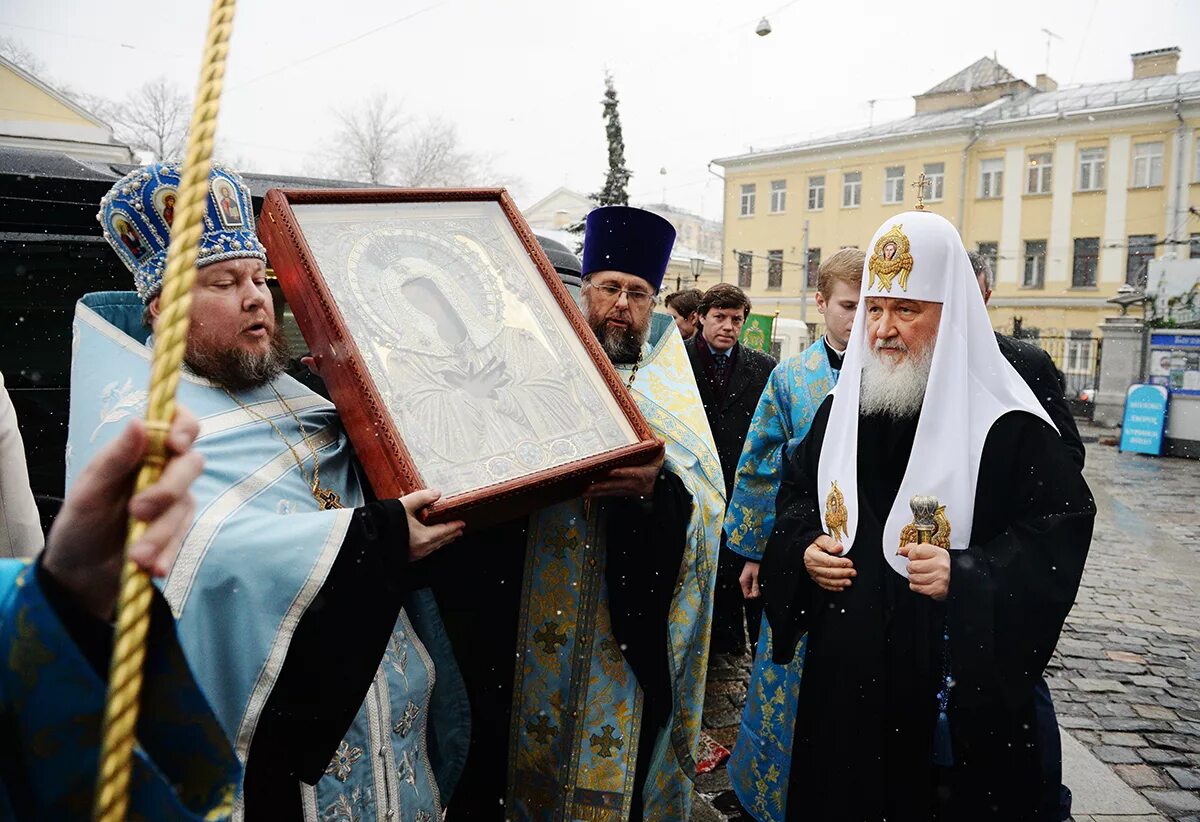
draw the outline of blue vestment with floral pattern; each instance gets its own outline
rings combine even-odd
[[[19,560],[0,560],[0,749],[0,819],[89,819],[99,770],[99,740],[107,686],[72,639],[38,581],[36,566]],[[160,601],[152,611],[154,623],[148,638],[141,706],[131,776],[129,818],[161,820],[224,819],[231,813],[241,772],[236,757],[186,663],[166,607]]]
[[[354,508],[363,504],[362,488],[350,446],[333,404],[289,377],[232,395],[185,370],[178,385],[178,402],[198,417],[201,429],[194,448],[205,457],[205,470],[192,486],[197,514],[162,590],[179,620],[179,636],[200,682],[238,755],[245,761],[261,713],[280,673],[297,625],[318,593],[343,544]],[[321,779],[314,786],[297,784],[306,819],[392,819],[421,822],[441,819],[442,797],[456,782],[466,755],[469,715],[461,680],[430,592],[419,591],[407,597],[364,702]],[[68,484],[92,454],[119,433],[127,417],[144,414],[151,352],[141,322],[142,304],[132,292],[88,294],[77,306],[73,339]],[[344,508],[324,511],[313,496],[312,482],[280,435],[305,456],[320,454],[320,485],[337,493]],[[330,664],[336,665],[336,649],[330,648]]]
[[[774,369],[758,405],[738,464],[733,495],[724,523],[728,548],[752,561],[760,561],[774,526],[775,504],[785,451],[804,438],[820,405],[837,381],[838,372],[831,368],[822,338],[809,348],[780,362]],[[738,736],[728,766],[733,788],[743,806],[761,822],[784,822],[793,736],[805,651],[803,638],[791,663],[785,667],[772,663],[772,635],[764,614]]]
[[[521,820],[619,822],[629,817],[642,716],[642,691],[612,632],[605,578],[606,532],[597,507],[577,498],[534,513],[530,519],[518,641],[523,653],[516,670],[510,745],[508,818]],[[692,500],[683,557],[669,611],[671,713],[656,741],[642,798],[646,820],[684,820],[689,819],[705,687],[712,604],[724,493],[723,477],[711,433],[681,338],[670,316],[654,314],[646,347],[630,391],[656,436],[666,441],[665,468],[681,479]],[[617,366],[627,380],[632,366]]]

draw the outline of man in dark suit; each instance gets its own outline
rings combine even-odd
[[[697,313],[701,325],[699,331],[685,344],[713,435],[724,476],[727,500],[731,496],[737,466],[752,418],[760,397],[776,361],[767,355],[744,346],[737,341],[752,304],[741,289],[729,283],[720,283],[709,288],[701,298]],[[746,649],[746,629],[743,625],[744,614],[749,629],[751,646],[756,642],[762,607],[759,600],[745,600],[742,596],[738,579],[744,560],[727,549],[723,533],[713,610],[710,651],[714,653],[742,654]]]
[[[1028,385],[1057,428],[1063,445],[1070,453],[1072,459],[1082,470],[1086,451],[1065,398],[1065,381],[1048,353],[1038,346],[995,332],[1001,353]],[[1066,820],[1070,818],[1072,795],[1070,789],[1061,782],[1061,746],[1056,714],[1046,680],[1042,676],[1034,686],[1035,717],[1041,752],[1042,783],[1045,791],[1042,801],[1042,810],[1048,820]],[[985,304],[990,300],[992,273],[988,260],[976,252],[967,251]]]

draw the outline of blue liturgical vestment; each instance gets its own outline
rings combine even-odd
[[[832,369],[821,338],[809,348],[780,362],[774,369],[754,415],[737,470],[733,495],[724,523],[729,548],[750,560],[760,562],[774,525],[776,500],[784,455],[790,445],[804,438],[820,405],[837,381],[838,372]],[[804,658],[804,639],[789,665],[782,666],[772,663],[772,635],[764,614],[738,738],[728,765],[733,788],[743,806],[761,822],[784,822],[793,733]]]
[[[77,646],[40,585],[35,565],[16,560],[1,560],[0,571],[0,819],[85,819],[90,815],[99,767],[99,742],[107,685]],[[152,610],[152,626],[148,637],[142,701],[132,768],[129,818],[162,820],[225,819],[232,810],[241,768],[185,661],[166,607],[159,601]]]
[[[179,620],[179,636],[196,674],[239,757],[245,762],[261,714],[283,665],[296,627],[314,600],[341,549],[355,507],[363,504],[363,493],[349,445],[333,405],[288,376],[233,396],[186,371],[178,387],[178,401],[199,418],[201,430],[194,447],[206,458],[205,471],[192,487],[197,514],[162,590]],[[363,704],[317,785],[297,785],[306,818],[395,819],[428,822],[441,818],[442,792],[450,792],[465,758],[469,714],[456,668],[430,593],[421,590],[407,596]],[[67,485],[93,452],[117,435],[125,418],[144,413],[151,352],[141,322],[142,304],[132,292],[88,294],[77,306],[74,328]],[[336,492],[344,509],[322,510],[312,492],[312,454],[320,458],[320,486]],[[335,648],[329,648],[329,665],[338,665]],[[307,468],[297,465],[294,448]]]
[[[513,702],[508,804],[512,819],[617,821],[629,818],[640,735],[643,731],[643,692],[613,633],[605,571],[607,539],[598,508],[576,499],[539,511],[530,517],[518,639],[519,651]],[[683,344],[671,317],[655,314],[631,393],[654,432],[666,442],[665,469],[680,479],[692,499],[684,549],[669,609],[670,712],[657,735],[642,796],[645,820],[689,819],[707,666],[709,630],[724,493],[723,477],[710,430]],[[616,366],[627,382],[632,366]]]

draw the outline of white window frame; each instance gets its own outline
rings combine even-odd
[[[749,217],[754,216],[756,204],[756,184],[742,184],[740,191],[740,217]]]
[[[808,177],[808,185],[807,210],[812,211],[818,211],[823,210],[825,199],[825,175],[813,175]]]
[[[980,171],[978,195],[979,199],[1000,199],[1003,195],[1004,158],[987,158],[980,161]]]
[[[1080,150],[1077,184],[1077,191],[1101,191],[1105,189],[1106,181],[1106,171],[1107,149],[1103,147],[1089,147]]]
[[[862,171],[843,172],[842,208],[856,208],[861,206],[862,184]],[[853,180],[848,179],[852,175],[856,175],[857,179]]]
[[[770,183],[770,213],[782,213],[786,212],[787,186],[786,180],[772,180]]]
[[[1027,166],[1027,177],[1026,194],[1035,195],[1050,194],[1052,190],[1053,168],[1053,154],[1048,152],[1041,152],[1028,155]]]
[[[1094,355],[1094,340],[1091,331],[1087,330],[1069,329],[1068,334],[1063,364],[1063,374],[1078,375],[1086,375],[1091,374],[1091,365]]]
[[[905,166],[892,166],[885,169],[885,177],[883,203],[888,204],[904,203]]]
[[[1024,244],[1024,248],[1022,272],[1022,288],[1037,288],[1044,287],[1047,250],[1048,243],[1044,240],[1027,240]],[[1040,256],[1030,256],[1029,251],[1030,242],[1041,242],[1041,251]],[[1030,262],[1034,263],[1031,270]]]
[[[1131,170],[1131,188],[1146,188],[1159,187],[1163,185],[1163,173],[1164,143],[1160,141],[1133,144],[1133,162]]]
[[[923,170],[926,176],[928,184],[928,195],[925,199],[928,201],[940,201],[944,199],[945,162],[925,164]]]
[[[1196,131],[1193,136],[1194,144],[1193,159],[1194,157],[1193,182],[1200,182],[1200,131]]]

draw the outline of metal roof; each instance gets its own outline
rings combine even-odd
[[[929,89],[924,95],[969,91],[990,86],[1003,85],[1020,80],[992,58],[984,57]]]
[[[1104,83],[1083,84],[1045,92],[1025,90],[978,107],[925,113],[869,127],[846,131],[810,140],[717,159],[714,163],[723,164],[761,159],[774,155],[947,131],[964,131],[977,125],[1017,123],[1023,120],[1083,114],[1114,109],[1168,105],[1177,100],[1200,100],[1200,71],[1185,73]]]

